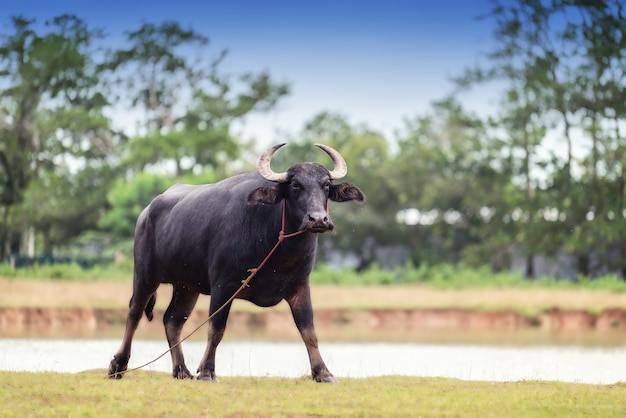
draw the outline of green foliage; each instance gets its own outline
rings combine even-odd
[[[586,2],[521,0],[516,2],[495,2],[489,15],[494,24],[494,42],[485,67],[469,70],[459,81],[462,86],[481,85],[489,80],[504,83],[506,93],[501,96],[500,109],[493,121],[504,145],[501,165],[512,175],[508,199],[522,216],[515,222],[508,222],[512,234],[507,237],[509,244],[512,236],[527,257],[526,276],[535,277],[533,256],[564,249],[579,258],[579,273],[589,274],[589,253],[617,251],[620,255],[612,260],[605,260],[605,266],[621,269],[622,276],[626,276],[625,201],[625,143],[618,127],[624,123],[626,45],[624,38],[624,1],[614,0],[600,3]],[[558,149],[548,144],[554,137],[559,141]],[[589,150],[579,159],[576,151]]]
[[[387,167],[386,173],[392,193],[396,200],[396,213],[401,214],[411,210],[419,216],[413,220],[405,216],[397,218],[399,223],[395,239],[410,249],[412,261],[417,264],[459,263],[463,249],[478,244],[485,244],[494,237],[493,232],[502,228],[499,217],[486,217],[483,213],[505,213],[510,209],[505,206],[505,189],[512,179],[497,164],[500,153],[500,143],[490,139],[486,124],[475,115],[467,113],[455,99],[450,98],[433,104],[433,113],[406,121],[404,129],[398,137],[399,153]],[[480,265],[490,263],[492,257],[486,257],[475,264]]]
[[[122,380],[105,380],[105,370],[95,370],[75,374],[49,373],[0,372],[0,402],[3,406],[2,416],[105,416],[109,417],[174,416],[334,416],[351,417],[374,416],[423,416],[434,417],[467,416],[495,417],[510,416],[556,417],[585,416],[620,417],[626,408],[626,384],[596,385],[533,381],[515,382],[476,382],[451,379],[402,376],[387,376],[361,379],[341,378],[338,384],[331,385],[312,382],[309,377],[295,378],[224,377],[214,384],[189,380],[173,380],[169,374],[141,371],[130,373]]]
[[[70,281],[109,281],[132,282],[133,268],[133,264],[132,259],[125,258],[122,260],[105,264],[97,264],[90,268],[85,268],[76,263],[64,264],[35,264],[31,266],[16,269],[12,267],[6,262],[0,264],[0,276],[15,279],[28,279]]]
[[[580,275],[577,280],[567,280],[550,277],[543,277],[530,281],[526,279],[519,273],[508,272],[494,273],[487,267],[477,269],[457,267],[449,264],[441,264],[432,266],[422,265],[416,268],[409,264],[391,269],[382,269],[375,263],[361,273],[350,269],[337,269],[325,264],[318,264],[310,277],[310,281],[313,285],[320,284],[333,284],[345,286],[378,285],[389,286],[411,284],[418,284],[439,289],[461,290],[466,289],[499,289],[506,288],[529,289],[571,289],[602,290],[614,292],[626,292],[626,283],[614,274],[591,279]],[[6,262],[0,264],[0,277],[20,279],[63,280],[93,281],[97,280],[112,281],[129,281],[132,277],[133,263],[132,256],[125,256],[117,261],[105,264],[96,264],[88,269],[75,264],[36,265],[15,269]]]
[[[104,67],[114,75],[129,74],[121,77],[118,86],[126,90],[124,95],[133,109],[138,107],[144,111],[142,123],[144,133],[131,139],[125,164],[137,170],[169,163],[174,165],[172,176],[180,176],[208,168],[223,173],[228,161],[235,159],[239,156],[241,143],[230,133],[231,124],[253,112],[270,110],[289,90],[288,85],[281,83],[275,83],[267,72],[242,74],[234,81],[231,75],[222,75],[219,70],[220,65],[227,55],[226,51],[221,51],[217,58],[208,62],[205,53],[209,38],[193,29],[184,29],[177,21],[166,21],[161,24],[143,23],[139,29],[127,33],[127,47],[115,51]],[[184,104],[180,103],[180,97],[188,94],[191,98]],[[188,54],[189,49],[194,49],[196,60]]]
[[[238,158],[243,146],[230,132],[230,124],[251,112],[270,110],[288,91],[287,84],[275,83],[267,72],[244,74],[235,81],[219,73],[218,66],[225,57],[224,53],[211,63],[200,53],[209,40],[204,34],[182,28],[178,22],[144,23],[138,30],[128,32],[128,45],[104,55],[95,49],[94,42],[104,36],[101,31],[92,29],[78,17],[63,14],[46,21],[42,28],[32,20],[20,16],[11,19],[11,32],[2,36],[0,45],[0,174],[0,258],[26,252],[27,235],[43,241],[43,252],[49,255],[84,232],[100,226],[119,235],[131,236],[138,209],[149,202],[146,195],[159,188],[150,198],[166,189],[141,178],[139,190],[125,189],[121,181],[112,186],[114,178],[131,178],[146,167],[163,169],[173,162],[176,176],[195,177],[209,169],[218,177],[224,177],[230,161]],[[106,112],[113,103],[124,103],[144,110],[143,135],[127,140],[124,134],[114,132]],[[107,194],[115,201],[115,209],[100,219],[107,205]],[[190,48],[196,49],[201,60],[195,61],[187,55]],[[186,103],[179,101],[181,97],[190,98]]]
[[[524,288],[541,288],[605,290],[619,292],[626,292],[626,282],[614,275],[610,275],[592,279],[581,276],[574,281],[559,279],[552,277],[543,277],[530,281],[526,279],[519,273],[507,272],[494,273],[486,267],[476,269],[459,267],[449,264],[439,264],[431,266],[424,264],[417,268],[409,264],[391,269],[382,269],[375,262],[366,271],[356,272],[351,269],[336,269],[321,263],[313,272],[310,279],[313,284],[370,285],[420,284],[441,289],[457,289]]]
[[[98,69],[94,59],[93,41],[102,35],[74,15],[62,15],[46,21],[43,29],[35,29],[35,21],[20,17],[11,18],[13,32],[3,37],[0,46],[0,83],[4,87],[0,94],[0,120],[2,143],[0,147],[0,177],[5,178],[0,187],[0,211],[3,215],[0,219],[0,258],[8,247],[10,253],[19,251],[20,234],[32,227],[36,228],[43,238],[44,252],[51,253],[54,245],[72,238],[85,229],[94,227],[110,177],[110,157],[116,152],[121,138],[113,134],[109,128],[109,120],[102,114],[106,101],[99,87]]]
[[[221,179],[213,172],[205,171],[198,174],[190,173],[177,179],[172,179],[167,176],[154,174],[147,172],[138,173],[132,180],[128,181],[118,179],[113,186],[107,197],[110,208],[100,219],[98,225],[102,230],[110,232],[118,239],[129,239],[133,237],[136,222],[140,213],[152,200],[174,184],[180,181],[192,184],[212,183]],[[127,251],[122,251],[128,255],[133,255]]]
[[[368,203],[355,208],[354,204],[329,205],[339,233],[321,238],[320,259],[338,249],[357,257],[358,273],[319,268],[313,280],[328,283],[428,283],[442,287],[525,285],[516,275],[485,271],[508,271],[514,258],[526,260],[527,285],[568,286],[571,282],[541,278],[535,267],[536,255],[553,255],[559,252],[574,256],[581,277],[614,270],[626,278],[626,143],[620,130],[624,123],[626,96],[624,5],[622,1],[588,2],[522,0],[515,2],[495,2],[486,18],[494,21],[494,39],[483,68],[469,68],[457,83],[464,88],[495,81],[503,87],[495,113],[483,118],[463,108],[460,94],[440,99],[424,114],[410,116],[391,139],[363,124],[354,125],[345,116],[324,112],[311,116],[297,136],[285,135],[290,144],[272,160],[280,171],[303,159],[328,164],[328,158],[311,144],[322,142],[339,149],[349,163],[348,181],[364,189]],[[27,252],[31,237],[35,237],[37,251],[51,255],[96,228],[111,233],[110,246],[130,237],[141,208],[178,178],[190,183],[212,182],[254,165],[253,144],[233,134],[233,125],[252,113],[270,110],[289,92],[288,84],[276,82],[268,72],[223,74],[220,67],[228,55],[223,50],[212,60],[205,55],[209,37],[176,22],[146,23],[128,32],[125,44],[103,55],[94,44],[104,36],[76,16],[62,15],[41,24],[24,17],[14,17],[0,42],[0,205],[0,257]],[[107,115],[114,103],[141,110],[132,139],[113,130]],[[389,248],[401,248],[418,270],[404,265],[391,270],[380,268],[380,252]],[[620,286],[617,279],[573,280],[580,286]],[[168,179],[155,174],[167,172]]]
[[[116,181],[108,196],[108,201],[112,209],[109,211],[100,219],[99,226],[105,230],[110,231],[121,237],[132,237],[135,229],[135,224],[140,213],[156,196],[162,193],[172,184],[171,180],[166,177],[147,173],[139,173],[131,182],[120,179]]]

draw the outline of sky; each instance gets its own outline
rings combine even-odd
[[[210,37],[209,53],[217,54],[224,48],[230,53],[221,67],[222,71],[235,73],[268,71],[275,80],[291,84],[291,94],[282,100],[274,111],[248,117],[239,132],[246,138],[255,138],[259,144],[274,144],[277,132],[299,133],[305,122],[324,110],[345,115],[351,124],[364,124],[391,137],[394,131],[402,128],[404,119],[426,114],[433,100],[441,99],[453,89],[450,77],[461,74],[464,68],[483,62],[481,54],[489,51],[491,39],[490,21],[475,19],[489,10],[489,0],[347,0],[289,1],[284,0],[172,1],[119,1],[96,2],[73,0],[23,0],[3,3],[0,13],[0,32],[7,33],[10,16],[21,15],[41,21],[65,13],[75,14],[92,26],[104,29],[112,44],[122,39],[124,31],[137,29],[143,22],[160,23],[166,20],[174,20]],[[465,98],[474,111],[493,106],[486,94],[474,92]],[[117,124],[125,125],[127,112],[114,115]]]

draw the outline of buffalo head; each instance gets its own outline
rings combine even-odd
[[[289,217],[301,220],[300,229],[305,229],[315,233],[321,233],[333,230],[334,225],[328,214],[328,200],[340,202],[353,200],[360,203],[365,202],[365,196],[359,188],[349,183],[334,184],[333,181],[344,177],[347,173],[347,164],[339,152],[328,146],[320,144],[315,144],[327,153],[334,163],[334,167],[331,171],[319,164],[310,162],[297,163],[284,172],[276,173],[270,167],[271,156],[285,143],[274,146],[265,151],[259,159],[258,165],[259,173],[266,179],[276,184],[272,186],[262,186],[252,191],[248,196],[247,202],[251,205],[260,204],[276,204],[284,200],[289,208]]]

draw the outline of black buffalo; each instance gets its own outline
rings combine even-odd
[[[308,162],[294,164],[284,173],[274,173],[270,167],[271,156],[283,143],[269,149],[259,158],[259,171],[241,173],[214,184],[202,185],[176,184],[154,199],[139,216],[135,230],[133,295],[130,301],[124,337],[119,349],[110,362],[109,378],[121,378],[130,358],[132,340],[143,312],[151,320],[157,289],[161,283],[172,283],[173,295],[163,319],[166,335],[171,348],[174,378],[193,378],[185,363],[179,342],[183,325],[195,306],[199,294],[211,294],[209,314],[226,304],[209,322],[207,347],[198,369],[198,380],[216,380],[215,359],[216,349],[223,336],[231,305],[228,301],[248,275],[248,270],[257,267],[276,244],[284,215],[285,234],[305,230],[301,234],[285,239],[249,284],[236,296],[264,307],[274,306],[284,299],[290,306],[295,322],[308,351],[313,379],[320,382],[336,381],[321,357],[314,328],[308,276],[313,268],[317,246],[317,234],[333,230],[334,225],[328,214],[328,200],[364,202],[365,196],[359,188],[348,183],[334,184],[333,180],[344,177],[347,172],[345,160],[337,151],[327,146],[318,144],[333,160],[334,168],[330,171],[320,164]]]

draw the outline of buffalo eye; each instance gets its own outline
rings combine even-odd
[[[297,181],[293,181],[291,184],[292,190],[296,191],[297,192],[301,190],[302,189],[302,185],[298,182]]]
[[[330,189],[331,185],[330,181],[327,181],[324,185],[324,189],[327,193]]]

